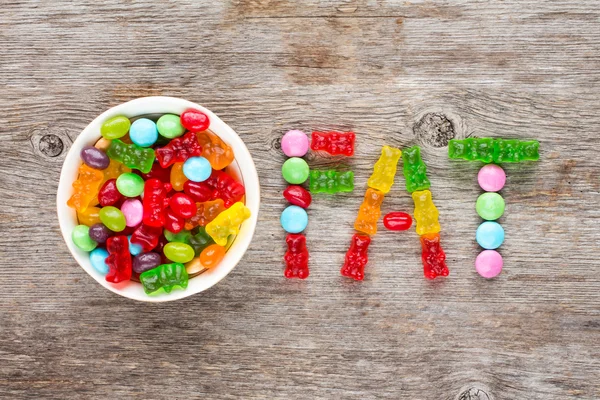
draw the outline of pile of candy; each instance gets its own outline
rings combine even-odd
[[[209,130],[210,122],[208,116],[199,110],[189,109],[180,115],[164,114],[156,121],[145,118],[136,119],[133,123],[125,116],[117,116],[104,122],[100,129],[102,137],[92,146],[86,146],[81,152],[82,162],[77,180],[73,184],[74,191],[67,204],[76,210],[79,223],[72,232],[72,240],[77,247],[88,252],[93,268],[109,282],[116,283],[132,280],[141,282],[146,293],[150,294],[162,289],[168,293],[176,286],[186,289],[189,279],[219,264],[236,235],[242,222],[250,217],[250,210],[243,204],[245,192],[244,186],[235,179],[229,166],[235,158],[231,147]]]

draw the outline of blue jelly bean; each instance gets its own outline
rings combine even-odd
[[[107,250],[103,248],[96,248],[89,253],[90,262],[93,268],[100,274],[105,275],[108,273],[109,269],[108,265],[106,263],[106,259],[109,254]]]
[[[492,221],[486,221],[481,224],[478,228],[476,232],[476,241],[482,248],[490,250],[497,249],[503,243],[505,235],[504,230],[500,224],[496,222]]]
[[[212,168],[209,161],[203,157],[190,157],[184,162],[183,167],[183,172],[186,177],[191,181],[196,182],[202,182],[209,178],[212,172]]]
[[[128,236],[129,247],[129,251],[132,256],[135,256],[141,253],[143,249],[141,245],[132,243],[131,240],[131,235]]]
[[[298,206],[293,205],[289,206],[282,212],[280,221],[283,228],[286,232],[291,233],[299,233],[303,231],[307,226],[308,222],[308,216],[306,211],[302,208]]]
[[[132,142],[139,146],[144,147],[148,147],[153,145],[157,141],[158,137],[158,132],[156,124],[151,120],[144,118],[142,118],[137,120],[132,123],[129,132],[129,136]]]

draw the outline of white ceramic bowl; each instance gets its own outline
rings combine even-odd
[[[148,302],[160,302],[176,300],[204,291],[223,279],[238,263],[246,251],[254,234],[259,210],[260,192],[259,180],[253,160],[247,148],[235,131],[209,110],[197,104],[178,98],[157,96],[140,98],[116,106],[99,115],[85,128],[73,143],[66,157],[62,168],[57,195],[57,205],[59,224],[65,241],[74,258],[82,268],[100,284],[112,292],[131,299]],[[72,230],[77,224],[76,212],[66,204],[72,193],[72,183],[76,180],[81,162],[80,153],[84,146],[94,144],[100,137],[100,127],[104,121],[118,115],[124,115],[130,118],[151,114],[180,114],[188,108],[199,109],[210,117],[210,130],[231,146],[235,155],[235,160],[231,167],[237,170],[246,189],[245,203],[251,212],[251,217],[242,224],[240,232],[231,245],[224,258],[218,266],[190,279],[187,289],[183,290],[176,288],[169,294],[163,292],[149,296],[144,291],[140,283],[130,281],[117,284],[110,283],[91,266],[88,253],[81,250],[74,245],[71,238]]]

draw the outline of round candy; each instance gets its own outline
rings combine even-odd
[[[99,214],[101,222],[109,229],[114,232],[120,232],[124,230],[126,226],[126,220],[122,212],[117,208],[113,206],[106,206],[101,209]]]
[[[135,197],[140,196],[144,189],[144,179],[140,176],[136,174],[131,172],[121,174],[116,181],[116,186],[118,190],[123,196],[128,197]]]
[[[175,138],[182,135],[185,131],[185,129],[181,123],[179,116],[171,114],[165,114],[159,118],[156,124],[157,126],[158,132],[162,136],[171,139]]]
[[[194,182],[202,182],[209,178],[212,172],[212,168],[210,162],[206,158],[202,157],[189,157],[185,162],[183,166],[183,172],[186,178]]]
[[[91,239],[98,243],[105,243],[107,239],[111,236],[113,232],[108,229],[103,223],[98,223],[91,226],[89,230],[89,235]]]
[[[189,262],[193,259],[195,254],[193,248],[189,245],[184,243],[176,242],[170,242],[165,245],[163,251],[165,256],[170,260],[174,262],[185,263]]]
[[[129,132],[129,136],[132,142],[141,147],[148,147],[153,145],[157,141],[158,137],[158,132],[157,127],[155,122],[149,119],[145,118],[140,118],[132,123]]]
[[[301,158],[293,157],[284,162],[282,169],[282,174],[284,178],[288,183],[293,184],[301,184],[306,181],[309,175],[309,167],[305,160]]]
[[[78,225],[73,229],[72,234],[72,239],[75,245],[80,249],[84,251],[90,251],[97,247],[97,242],[91,239],[89,235],[89,227],[85,225]]]
[[[133,261],[132,268],[135,273],[142,273],[148,270],[155,268],[161,264],[161,257],[159,253],[153,252],[146,253],[140,254],[134,257]]]
[[[299,233],[303,231],[307,226],[308,222],[308,216],[306,211],[302,208],[298,206],[292,205],[286,208],[282,213],[280,218],[281,224],[284,230],[289,233]]]
[[[503,264],[503,260],[501,255],[497,251],[493,250],[483,250],[477,257],[475,261],[475,266],[476,270],[482,277],[487,278],[493,278],[500,274],[502,270]]]
[[[201,253],[199,257],[200,263],[206,268],[210,268],[214,267],[219,264],[224,257],[226,252],[224,247],[216,244],[212,244],[204,249]]]
[[[81,150],[80,156],[83,162],[88,166],[95,169],[102,170],[106,169],[110,165],[110,160],[108,156],[104,152],[93,146],[86,146]]]
[[[126,135],[131,125],[130,121],[127,117],[123,116],[116,116],[104,122],[101,127],[101,135],[105,138],[111,140],[120,138]]]
[[[143,218],[143,206],[141,201],[137,199],[126,199],[121,206],[121,211],[125,217],[126,221],[126,226],[130,227],[134,227],[141,223]]]
[[[499,218],[503,215],[505,208],[505,203],[503,198],[498,193],[492,192],[487,192],[480,195],[476,203],[476,211],[480,217],[486,220],[495,220]]]
[[[309,147],[309,141],[307,135],[303,132],[299,130],[289,130],[282,138],[281,143],[281,147],[285,155],[289,157],[300,157],[304,156],[307,152]]]
[[[136,256],[142,253],[143,249],[143,248],[140,244],[132,243],[131,240],[131,235],[128,235],[129,251],[132,256]]]
[[[411,227],[412,223],[412,219],[410,215],[404,212],[390,212],[384,216],[383,222],[385,227],[389,230],[398,231],[402,231],[407,230]]]
[[[181,193],[176,193],[170,198],[169,205],[172,211],[177,215],[183,218],[190,218],[196,215],[197,208],[196,204],[188,195]]]
[[[187,130],[195,133],[207,130],[210,124],[210,121],[207,115],[202,112],[198,110],[192,109],[188,109],[181,114],[180,121],[181,123]]]
[[[495,249],[499,247],[503,243],[505,235],[504,230],[501,225],[496,222],[492,221],[486,221],[481,224],[478,228],[476,232],[476,241],[482,248],[487,249]]]
[[[491,192],[496,192],[500,190],[504,187],[506,180],[506,175],[504,171],[500,166],[493,164],[488,164],[481,168],[478,174],[478,182],[481,188],[486,191]]]
[[[108,273],[109,269],[108,265],[106,263],[106,259],[109,254],[107,250],[103,248],[95,248],[89,253],[90,262],[93,268],[100,274],[105,275]]]

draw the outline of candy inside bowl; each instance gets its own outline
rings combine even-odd
[[[57,196],[58,217],[62,233],[69,249],[82,268],[104,287],[120,295],[137,300],[155,302],[175,300],[203,291],[220,281],[236,266],[248,247],[255,230],[259,205],[260,188],[254,163],[246,147],[238,135],[214,113],[196,104],[182,99],[167,97],[145,97],[119,105],[105,112],[91,122],[76,139],[66,157],[62,170]]]

